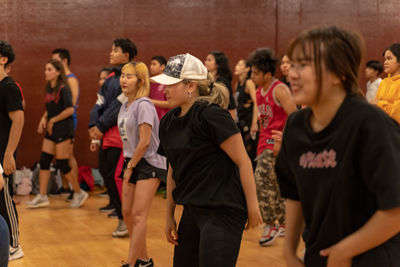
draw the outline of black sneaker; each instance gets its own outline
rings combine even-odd
[[[118,216],[116,211],[115,208],[112,212],[107,215],[108,218],[118,218]]]
[[[70,194],[71,191],[70,188],[65,189],[65,188],[62,187],[60,188],[55,192],[53,193],[49,193],[49,195],[54,196],[66,195]]]
[[[73,200],[74,190],[71,190],[68,197],[64,200],[67,202],[71,202]]]
[[[135,264],[134,267],[154,267],[154,263],[151,257],[148,261],[143,261],[139,259],[138,258]]]
[[[115,209],[111,203],[109,203],[109,204],[103,207],[99,208],[99,211],[105,213],[113,212]]]

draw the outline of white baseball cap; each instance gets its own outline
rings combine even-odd
[[[199,59],[193,56],[188,53],[171,57],[168,61],[163,73],[159,75],[152,77],[151,80],[157,83],[165,85],[170,85],[175,84],[185,79],[190,80],[202,80],[207,79],[207,69]]]

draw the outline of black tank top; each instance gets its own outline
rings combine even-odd
[[[253,107],[253,103],[251,99],[251,96],[245,92],[246,84],[246,83],[248,79],[246,79],[243,83],[243,84],[238,83],[236,88],[236,92],[238,92],[238,105],[237,112],[240,126],[244,126],[245,125],[250,126],[250,125],[252,121]],[[245,104],[250,104],[250,106],[246,107],[245,108]]]

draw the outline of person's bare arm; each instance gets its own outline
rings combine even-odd
[[[169,164],[167,176],[167,191],[166,212],[166,224],[165,231],[166,237],[168,242],[174,245],[178,245],[178,241],[179,237],[177,233],[177,228],[175,219],[174,215],[175,213],[175,209],[176,205],[173,199],[172,192],[175,189],[176,185],[174,180],[172,176],[173,170],[170,164]]]
[[[16,170],[16,165],[14,157],[15,152],[19,143],[24,123],[24,113],[21,109],[7,113],[9,117],[12,122],[11,127],[9,134],[8,143],[4,154],[3,165],[4,173],[8,175],[12,173]]]
[[[274,90],[275,96],[278,101],[284,110],[288,115],[292,113],[293,112],[297,111],[297,107],[293,100],[292,96],[289,89],[286,85],[278,85]]]
[[[253,109],[252,118],[252,122],[250,131],[253,132],[258,132],[258,108],[256,98],[256,88],[253,82],[249,79],[246,83],[246,88],[247,92],[250,96],[253,103]]]
[[[241,184],[245,195],[248,212],[248,223],[247,228],[252,228],[262,224],[262,220],[257,199],[255,182],[253,172],[253,168],[244,146],[240,132],[228,138],[220,144],[221,149],[226,153],[239,168],[240,178]]]
[[[174,107],[174,106],[168,103],[168,101],[162,100],[150,99],[153,104],[158,107],[163,108],[170,109]]]
[[[76,106],[78,100],[79,92],[79,84],[77,79],[73,77],[69,77],[71,78],[68,78],[68,82],[71,92],[72,98],[72,102],[73,106]]]

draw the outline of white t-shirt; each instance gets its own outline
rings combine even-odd
[[[369,80],[367,83],[367,87],[366,98],[368,102],[370,102],[374,99],[375,99],[376,94],[380,84],[382,80],[381,78],[377,78],[374,82],[371,83]]]

